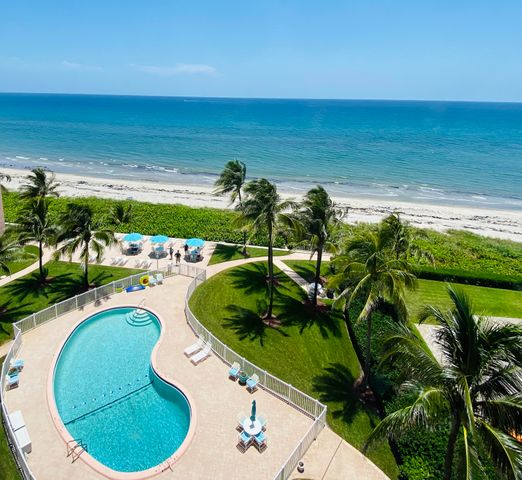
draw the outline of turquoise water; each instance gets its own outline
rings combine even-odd
[[[190,407],[184,395],[177,389],[165,383],[155,374],[150,365],[150,355],[160,335],[160,321],[149,312],[137,325],[127,320],[126,315],[135,309],[129,308],[118,308],[104,311],[87,319],[71,334],[60,354],[54,373],[54,392],[56,404],[62,421],[73,438],[80,439],[87,444],[88,453],[98,461],[111,469],[124,472],[140,471],[156,466],[172,455],[181,445],[187,434],[190,422]]]
[[[434,203],[522,209],[522,104],[443,102],[300,100],[274,100],[27,94],[0,94],[0,166],[27,168],[42,165],[60,172],[111,178],[211,185],[227,159],[238,158],[247,163],[250,176],[265,176],[279,183],[281,189],[300,194],[319,181],[333,194]]]

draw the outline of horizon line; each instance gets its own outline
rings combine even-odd
[[[443,100],[437,99],[404,99],[382,98],[343,98],[321,97],[264,97],[220,96],[200,95],[202,96],[192,95],[165,95],[143,94],[122,94],[108,93],[56,92],[40,92],[18,91],[1,91],[0,95],[35,95],[78,96],[135,97],[148,98],[211,99],[234,100],[284,100],[307,101],[354,101],[369,102],[373,101],[378,102],[415,102],[448,103],[475,103],[508,104],[522,104],[522,101],[492,100],[467,100],[447,99]]]

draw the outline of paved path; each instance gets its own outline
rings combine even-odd
[[[276,258],[278,259],[274,259],[274,265],[276,266],[296,283],[306,291],[307,291],[309,283],[302,277],[298,274],[280,258]]]
[[[34,270],[38,268],[38,259],[37,261],[25,268],[13,274],[0,279],[0,287],[17,279],[26,275]],[[43,260],[44,264],[51,260],[52,254],[49,249],[44,249]]]

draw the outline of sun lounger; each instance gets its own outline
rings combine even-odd
[[[19,386],[19,375],[6,375],[6,380],[7,388],[10,389],[15,388]]]
[[[191,358],[191,362],[195,365],[196,365],[208,357],[211,353],[211,344],[207,343],[204,348],[193,356]]]
[[[244,453],[252,443],[253,439],[251,436],[246,433],[246,432],[242,431],[239,435],[238,442],[238,446],[237,444],[238,449]]]
[[[234,362],[229,370],[229,378],[236,380],[238,378],[240,369],[240,365],[238,362]]]
[[[163,274],[159,273],[156,276],[157,283],[159,284],[163,284],[163,278],[164,280]]]
[[[16,442],[22,451],[26,454],[31,453],[32,449],[32,443],[28,432],[25,426],[15,431]]]
[[[120,263],[119,261],[119,265],[123,266],[124,265],[128,262],[128,258],[124,257],[122,257]]]
[[[259,381],[259,378],[257,374],[253,374],[250,378],[248,378],[246,383],[247,385],[247,390],[251,393],[252,393],[257,390],[257,385]]]
[[[204,344],[204,343],[203,339],[199,338],[195,343],[188,347],[184,350],[184,354],[188,357],[189,357],[203,348]]]
[[[116,265],[118,262],[119,257],[112,257],[111,260],[111,265]]]
[[[13,429],[15,431],[23,427],[25,427],[25,421],[24,419],[21,411],[17,410],[9,414],[9,419],[11,426]]]
[[[253,437],[254,441],[254,444],[256,447],[260,452],[264,451],[267,447],[267,440],[266,436],[263,431]]]
[[[143,260],[141,259],[136,259],[135,261],[135,265],[138,269],[142,264]]]
[[[150,274],[149,277],[149,284],[150,286],[154,286],[157,285],[157,279],[154,275]]]

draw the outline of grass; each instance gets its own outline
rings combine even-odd
[[[209,262],[209,265],[211,265],[234,260],[244,259],[242,252],[242,246],[238,245],[231,245],[217,244],[215,249]],[[262,257],[267,256],[267,248],[251,247],[247,247],[247,253],[249,257]],[[274,256],[281,256],[288,255],[290,251],[274,250]]]
[[[518,291],[460,284],[452,284],[457,288],[467,293],[473,301],[475,312],[486,315],[503,317],[522,318],[522,292]],[[431,280],[418,280],[418,289],[407,293],[407,303],[410,316],[415,322],[424,305],[431,305],[444,308],[449,307],[451,302],[447,293],[447,283]]]
[[[23,248],[23,252],[20,258],[15,261],[7,262],[8,267],[11,275],[17,272],[26,268],[34,263],[38,261],[38,247],[32,245],[28,245]]]
[[[266,282],[267,266],[263,261],[244,265],[221,272],[200,286],[191,298],[190,305],[197,318],[211,331],[231,348],[257,365],[314,397],[328,404],[328,422],[332,429],[357,448],[361,449],[368,435],[379,419],[365,409],[352,392],[352,382],[360,375],[360,367],[340,315],[313,311],[304,302],[305,294],[293,281],[276,269],[279,281],[275,296],[275,313],[283,324],[277,329],[265,327],[258,316],[266,309],[267,286]],[[387,444],[382,444],[369,452],[369,457],[392,478],[397,478],[398,473],[397,466]]]
[[[522,291],[518,291],[463,284],[452,284],[467,293],[472,299],[476,312],[481,314],[502,317],[522,318]],[[427,305],[431,305],[444,308],[450,306],[450,301],[447,291],[447,283],[433,280],[418,279],[418,288],[414,291],[407,292],[407,304],[411,320],[416,321],[421,310]],[[309,282],[313,280],[316,262],[303,260],[285,260],[284,262]],[[325,275],[328,271],[329,265],[326,261],[322,266],[322,274]]]
[[[46,264],[49,276],[54,280],[47,285],[41,286],[38,280],[38,271],[33,272],[11,282],[0,288],[0,345],[12,337],[12,323],[57,302],[67,299],[82,292],[82,272],[79,264],[59,261],[51,261]],[[89,270],[90,281],[99,286],[140,272],[140,270],[96,265],[90,265]]]
[[[0,466],[1,464],[0,473],[0,480],[20,480],[21,478],[7,440],[7,437],[2,425],[0,428]],[[0,358],[0,365],[4,363],[5,356]]]

